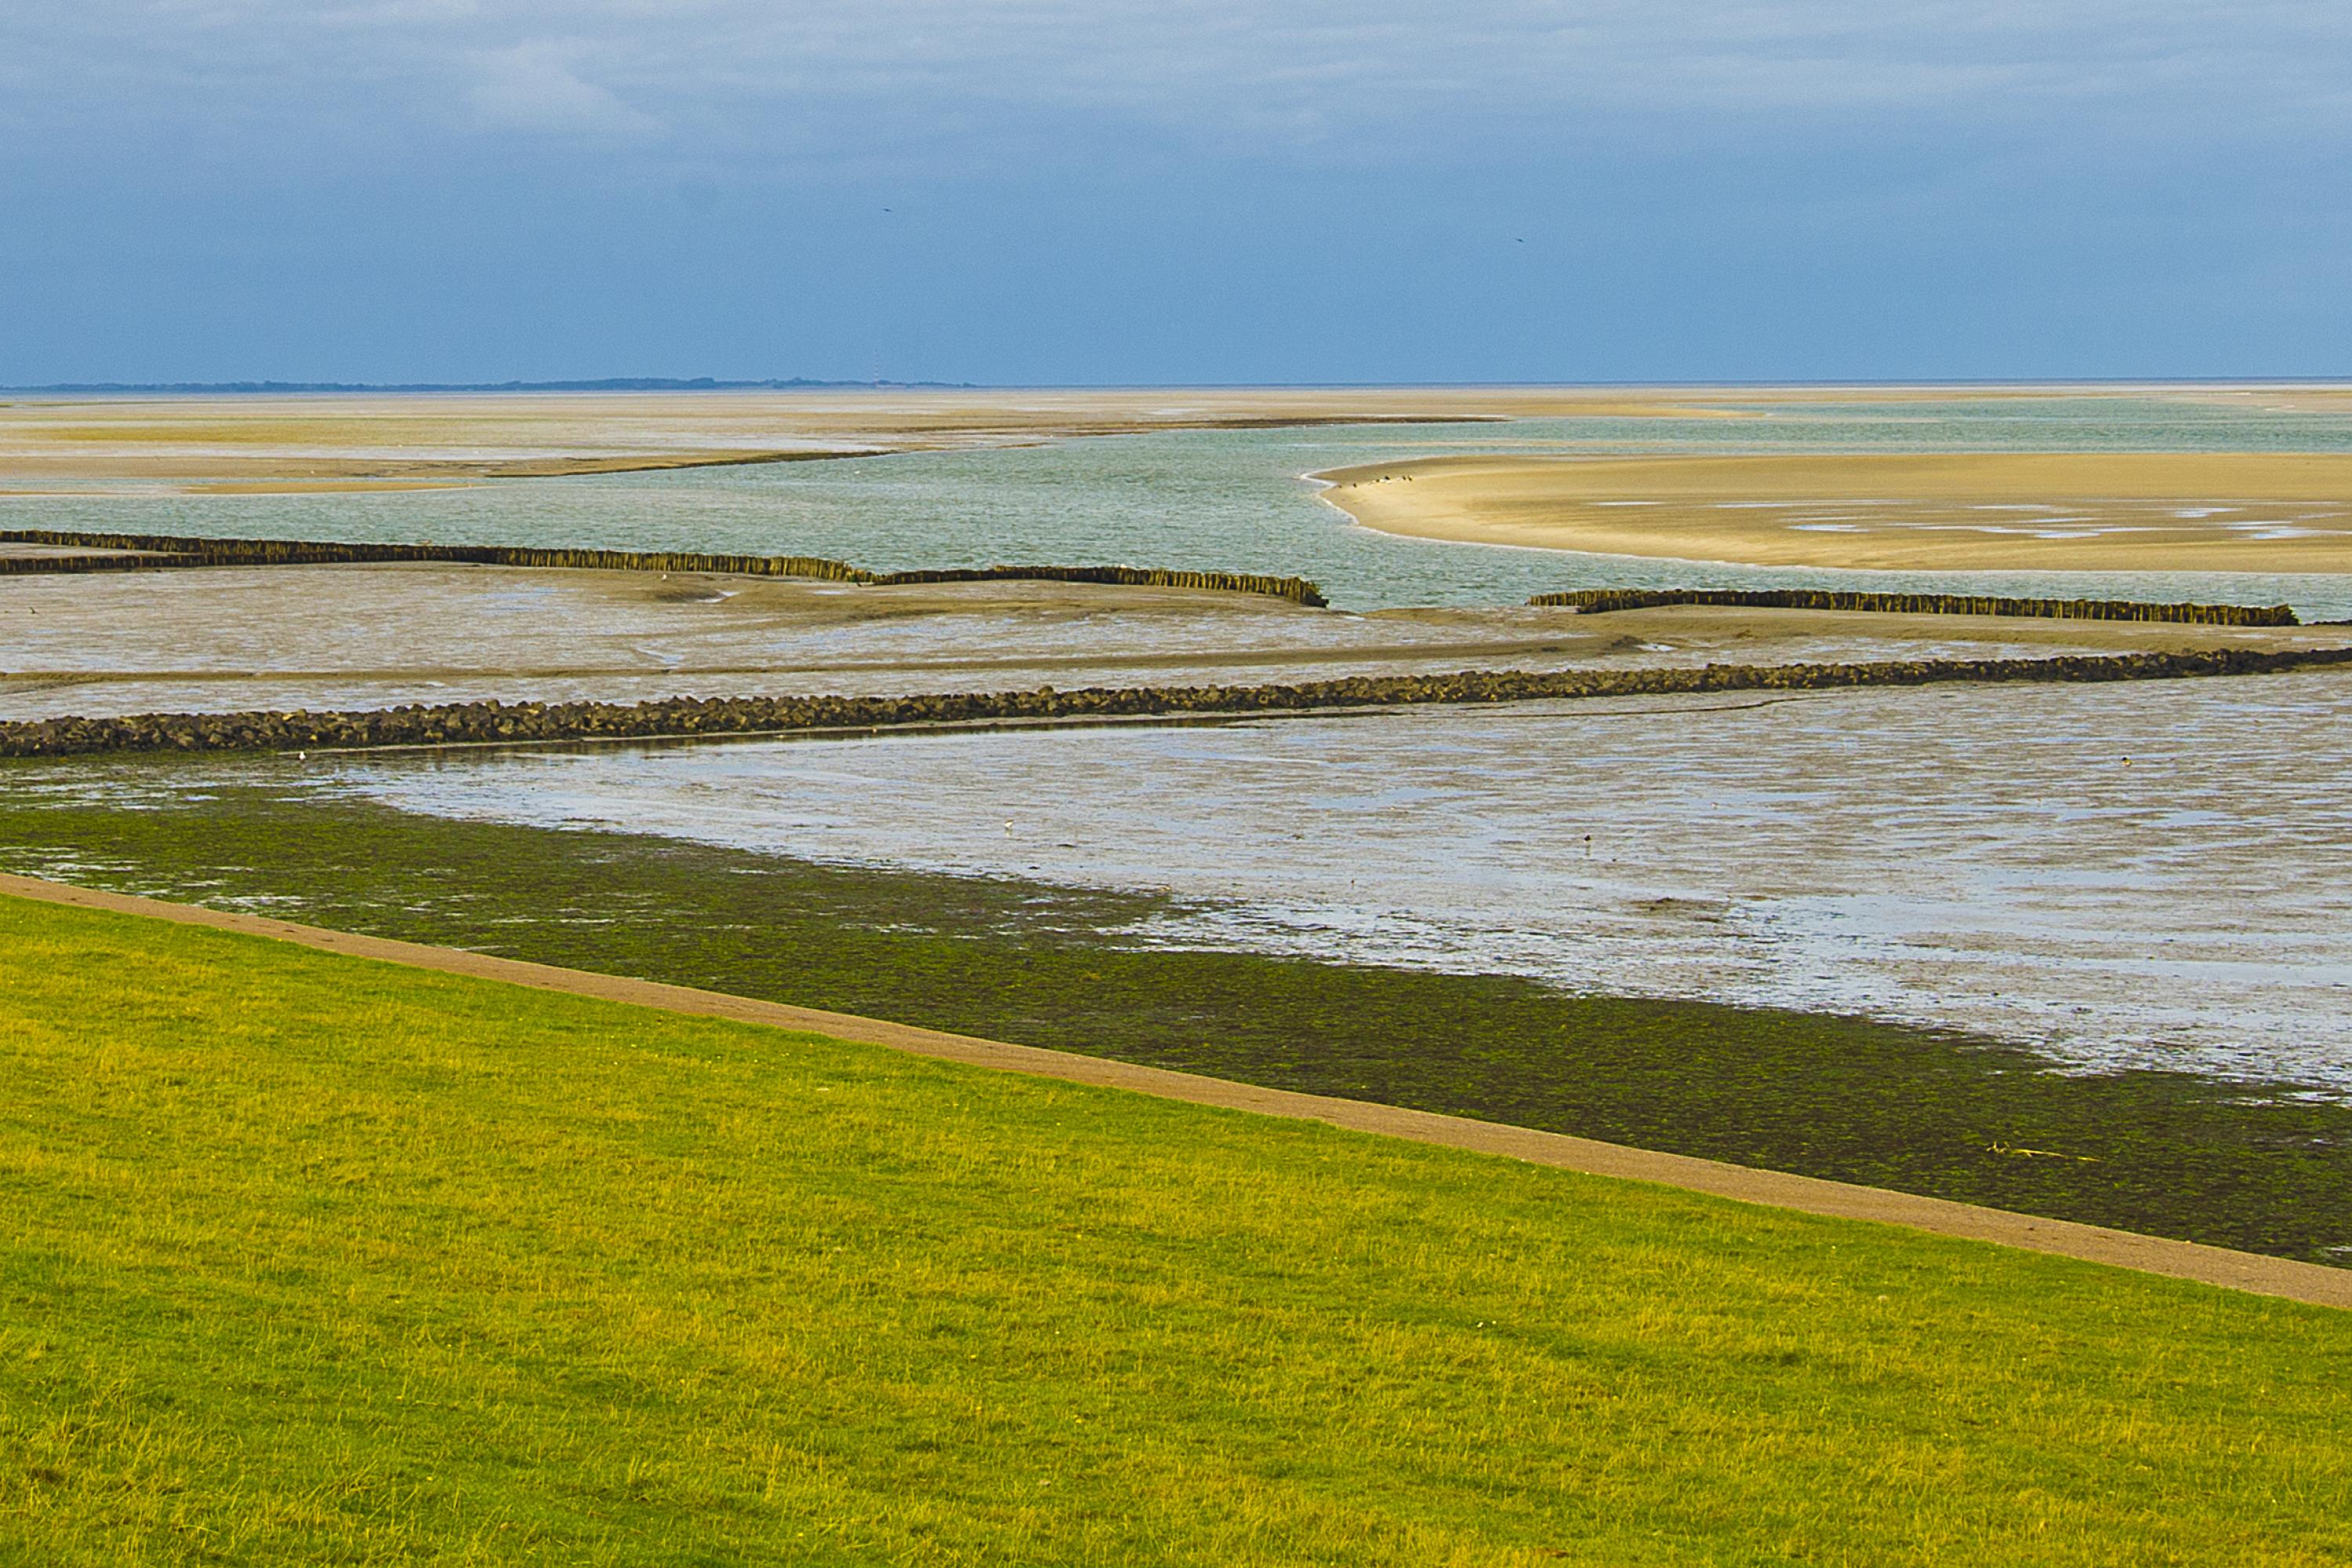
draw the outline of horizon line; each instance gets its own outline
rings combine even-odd
[[[373,394],[379,395],[635,392],[671,393],[809,390],[1047,391],[1208,391],[1759,389],[1771,388],[1920,388],[2249,386],[2352,386],[2352,374],[2341,375],[2231,375],[2132,376],[1676,378],[1668,379],[1225,382],[971,382],[828,379],[799,376],[753,379],[627,376],[531,381],[395,383],[255,380],[205,382],[70,382],[0,385],[0,395],[193,395]]]

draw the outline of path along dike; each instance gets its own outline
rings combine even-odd
[[[1458,1117],[1280,1089],[688,988],[356,934],[0,874],[0,895],[161,919],[179,923],[286,941],[324,952],[695,1016],[755,1024],[887,1047],[928,1058],[1070,1082],[1133,1091],[1182,1102],[1323,1123],[1339,1128],[1512,1158],[1593,1175],[1643,1182],[1823,1216],[1888,1224],[2330,1307],[2352,1309],[2352,1270],[2210,1247]]]

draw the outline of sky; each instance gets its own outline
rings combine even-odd
[[[1386,0],[7,0],[0,7],[0,383],[224,380],[486,381],[635,375],[932,380],[1023,384],[2352,375],[2352,5],[2335,0],[1454,0],[1445,7]]]

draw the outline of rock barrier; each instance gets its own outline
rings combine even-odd
[[[1316,584],[1305,578],[1131,566],[1001,565],[983,568],[878,573],[830,558],[426,543],[378,543],[180,536],[41,530],[0,531],[0,542],[118,552],[94,555],[0,556],[0,576],[217,567],[414,563],[803,578],[878,586],[991,581],[1045,581],[1244,593],[1277,597],[1315,608],[1328,604]]]
[[[1014,580],[1028,580],[1235,592],[1283,598],[1310,607],[1326,607],[1328,604],[1318,584],[1305,578],[1187,570],[1116,566],[1069,567],[1045,565],[1018,565],[970,569],[927,569],[879,574],[871,580],[880,585]]]
[[[772,557],[679,552],[425,543],[376,543],[17,530],[0,531],[0,542],[125,552],[109,555],[0,557],[0,574],[15,575],[211,567],[405,563],[437,563],[499,566],[799,577],[857,583],[876,582],[877,575],[839,561],[806,556]]]
[[[1218,714],[1308,714],[1318,710],[1753,690],[1790,690],[1965,682],[2095,682],[2267,673],[2352,665],[2352,647],[2263,652],[2241,649],[2043,658],[1904,660],[1847,664],[1732,665],[1632,670],[1467,671],[1434,676],[1353,677],[1296,684],[1030,690],[901,697],[674,698],[635,704],[483,701],[364,711],[188,713],[0,722],[0,756],[37,757],[108,752],[283,752],[296,750],[718,736],[997,721],[1011,722]]]
[[[1719,605],[1735,607],[2044,617],[2260,627],[2293,626],[2300,624],[2291,607],[2179,603],[2167,604],[2116,600],[2015,598],[1994,596],[1801,590],[1598,589],[1538,595],[1527,601],[1531,607],[1570,607],[1588,614],[1680,605]]]

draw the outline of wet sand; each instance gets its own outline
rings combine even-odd
[[[2087,570],[2341,573],[2352,570],[2352,454],[1893,454],[1617,458],[1442,458],[1330,470],[1324,498],[1367,527],[1391,533],[1452,541],[1739,564],[1909,570]]]
[[[2015,618],[1677,607],[1590,616],[1557,609],[1318,611],[1262,595],[1044,583],[991,583],[866,587],[788,579],[410,564],[362,564],[0,578],[0,720],[182,711],[377,708],[480,700],[630,702],[685,695],[902,695],[955,690],[1309,680],[1353,675],[1442,673],[1470,667],[1537,670],[1877,660],[2344,646],[2352,628],[2249,628]]]

